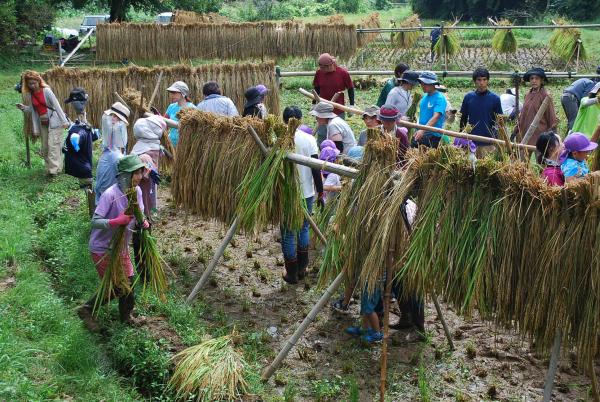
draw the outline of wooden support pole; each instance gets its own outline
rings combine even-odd
[[[543,397],[543,402],[550,402],[553,387],[559,359],[560,355],[560,351],[562,339],[561,331],[558,330],[555,337],[551,353],[551,357],[548,370],[546,374]]]
[[[92,27],[84,37],[78,44],[64,60],[62,60],[62,56],[61,55],[61,60],[60,67],[63,67],[68,61],[79,49],[92,34],[96,29],[96,27]]]
[[[204,271],[196,284],[191,292],[186,299],[186,303],[190,304],[196,297],[198,293],[204,286],[207,283],[211,273],[216,267],[220,259],[223,255],[227,246],[231,241],[237,230],[239,223],[239,218],[236,217],[232,223],[229,229],[219,247],[213,256],[209,264]]]
[[[398,122],[401,126],[429,131],[447,135],[452,137],[468,139],[469,140],[492,144],[505,145],[504,141],[498,139],[479,136],[471,134],[462,133],[430,126],[418,124],[403,120]],[[321,102],[332,104],[336,108],[353,114],[362,115],[363,111],[359,109],[335,103],[321,98]],[[535,146],[527,145],[526,144],[512,143],[513,146],[530,150],[535,150]],[[298,89],[300,93],[309,98],[314,99],[311,93],[301,88]]]
[[[157,79],[157,81],[152,94],[151,95],[148,105],[148,109],[149,108],[151,107],[158,92],[159,87],[163,76],[164,71],[162,70],[161,70]]]
[[[455,349],[453,342],[451,333],[450,332],[445,319],[440,305],[436,294],[435,293],[431,293],[431,297],[434,303],[435,307],[437,313],[443,328],[449,347],[451,351],[454,351]]]
[[[30,142],[29,135],[27,134],[25,134],[25,138],[26,154],[26,166],[29,170],[31,167],[31,157]]]
[[[389,331],[389,318],[392,283],[392,273],[394,262],[394,249],[392,248],[388,250],[386,262],[386,277],[384,297],[384,302],[383,337],[381,357],[380,380],[380,402],[385,402],[385,395],[387,375],[387,366]]]
[[[280,365],[289,353],[291,349],[295,346],[299,339],[314,320],[318,314],[328,302],[337,289],[343,281],[343,273],[340,273],[334,280],[326,290],[325,292],[290,338],[286,342],[284,346],[272,363],[263,371],[261,378],[263,381],[267,381]]]

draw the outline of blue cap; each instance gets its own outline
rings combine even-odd
[[[429,71],[425,71],[420,74],[418,81],[424,84],[432,85],[439,84],[437,76],[434,72]]]
[[[358,161],[361,161],[363,157],[364,153],[364,147],[362,146],[355,146],[351,148],[350,148],[348,152],[347,156],[354,159]]]

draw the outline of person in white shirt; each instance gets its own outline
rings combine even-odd
[[[211,81],[204,84],[202,91],[205,98],[197,105],[197,109],[206,112],[214,113],[220,115],[232,117],[239,116],[239,113],[235,105],[231,99],[222,95],[218,83],[214,81]]]
[[[308,249],[310,237],[308,221],[305,219],[301,229],[298,233],[281,226],[281,243],[286,273],[282,277],[288,284],[294,284],[305,277],[309,261]],[[305,200],[308,213],[312,213],[312,207],[315,200],[315,194],[320,200],[323,195],[323,188],[320,170],[300,165],[296,165],[300,182],[300,187]],[[315,138],[312,134],[312,130],[306,126],[299,126],[294,135],[295,152],[301,155],[318,159],[319,149]],[[303,117],[301,110],[296,106],[289,106],[284,109],[283,119],[286,124],[292,117],[299,120]]]
[[[393,88],[388,95],[385,104],[395,106],[404,117],[406,115],[412,103],[413,98],[411,92],[414,86],[418,84],[418,73],[411,71],[405,71],[399,80],[400,85]]]
[[[516,88],[510,88],[506,90],[506,93],[500,95],[501,107],[503,111],[503,115],[509,116],[511,120],[515,118],[516,96]]]
[[[337,148],[344,154],[347,154],[349,149],[356,145],[356,139],[352,130],[346,121],[333,112],[334,108],[331,104],[323,102],[319,102],[313,109],[310,114],[315,117],[319,126],[323,125],[327,125],[327,138],[335,143]]]

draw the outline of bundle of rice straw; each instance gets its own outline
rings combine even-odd
[[[228,224],[234,219],[238,200],[238,188],[247,173],[256,171],[261,164],[262,154],[247,130],[247,126],[251,125],[265,144],[269,146],[272,142],[272,120],[267,121],[251,118],[225,117],[192,109],[185,109],[180,112],[179,142],[177,148],[177,159],[173,172],[171,190],[175,203],[198,215],[204,219],[216,219]]]
[[[408,49],[412,48],[419,38],[421,34],[419,31],[415,30],[416,31],[400,32],[395,33],[392,39],[393,43],[404,49]],[[399,28],[415,28],[421,26],[421,22],[418,14],[413,14],[401,22]]]
[[[375,12],[362,19],[358,27],[361,28],[381,28],[380,17],[379,12]],[[365,34],[358,34],[358,46],[363,47],[372,42],[378,37],[378,33],[367,33]]]
[[[128,278],[125,274],[121,256],[128,253],[128,245],[125,241],[125,231],[128,230],[127,226],[119,226],[116,230],[110,244],[110,251],[105,254],[103,258],[108,258],[109,261],[106,267],[96,295],[96,299],[94,305],[94,314],[97,314],[100,306],[105,302],[107,303],[114,298],[121,295],[130,293],[132,289]],[[128,204],[125,214],[132,215],[137,204],[137,193],[135,188],[130,188],[126,193]]]
[[[325,19],[325,23],[328,24],[334,25],[337,24],[345,24],[344,16],[340,14],[337,14],[329,16]]]
[[[444,27],[442,34],[436,43],[433,50],[440,59],[444,57],[444,55],[451,57],[459,53],[460,49],[460,45],[458,37],[456,33],[452,28],[448,27]]]
[[[171,23],[178,24],[203,23],[210,23],[217,24],[226,23],[230,22],[228,18],[217,13],[210,12],[210,13],[203,14],[185,10],[175,10],[172,19]]]
[[[359,175],[353,182],[351,187],[342,191],[334,219],[327,234],[328,244],[320,272],[319,281],[319,286],[327,286],[342,270],[345,274],[346,280],[351,282],[355,280],[364,266],[364,260],[369,251],[371,240],[378,230],[377,223],[377,215],[373,213],[376,206],[385,198],[390,176],[395,167],[398,146],[396,138],[382,133],[379,128],[367,130],[367,142],[364,156]]]
[[[419,91],[414,91],[413,93],[412,102],[408,110],[407,111],[407,116],[410,120],[411,121],[415,121],[417,110],[422,97],[422,93]]]
[[[303,211],[306,207],[299,183],[298,172],[294,164],[285,159],[285,153],[294,151],[294,134],[301,121],[291,118],[284,133],[278,136],[277,140],[269,154],[259,168],[255,171],[248,171],[239,187],[238,195],[237,214],[240,219],[240,227],[249,232],[258,229],[263,229],[269,223],[282,225],[292,231],[300,230],[304,221],[304,215]]]
[[[405,176],[401,197],[410,192],[418,204],[418,213],[405,249],[396,248],[396,261],[401,264],[400,273],[406,291],[425,295],[432,291],[441,295],[461,313],[468,316],[476,306],[482,316],[504,326],[516,325],[541,350],[549,350],[558,329],[565,335],[565,341],[577,347],[579,361],[584,362],[598,351],[600,295],[600,236],[600,221],[598,215],[600,175],[593,174],[564,188],[550,187],[525,164],[518,162],[507,163],[488,159],[479,160],[475,169],[464,151],[449,147],[442,147],[423,154],[412,153]],[[367,258],[367,267],[381,263],[383,256],[374,255],[377,247],[386,254],[384,238],[377,243],[370,243],[371,253]],[[397,211],[384,202],[380,216],[391,216]]]
[[[568,62],[576,58],[579,53],[579,59],[584,60],[588,57],[581,38],[581,30],[577,28],[560,28],[560,25],[567,25],[571,23],[563,19],[557,20],[558,26],[554,31],[550,39],[550,49],[553,55],[559,58],[564,62]]]
[[[120,61],[125,58],[135,61],[188,60],[197,58],[208,59],[227,59],[238,60],[258,58],[314,57],[321,52],[328,52],[340,59],[348,59],[356,53],[358,41],[355,25],[345,24],[312,24],[295,21],[277,22],[262,21],[254,23],[201,23],[181,24],[173,23],[165,25],[153,23],[122,23],[100,24],[97,29],[97,59],[105,61]]]
[[[234,339],[238,335],[234,334],[211,339],[200,344],[186,349],[174,356],[172,360],[177,361],[175,370],[169,381],[169,388],[175,391],[177,400],[193,400],[201,402],[224,401],[237,401],[247,391],[248,385],[244,377],[247,364],[240,352],[235,349]]]
[[[165,261],[161,258],[156,239],[151,235],[150,230],[142,227],[145,219],[144,215],[137,202],[137,196],[132,201],[133,208],[133,213],[138,225],[141,229],[140,238],[139,254],[135,260],[140,264],[137,268],[138,274],[136,281],[141,279],[143,292],[150,290],[156,294],[162,302],[166,301],[166,293],[168,286],[167,278],[164,269]]]
[[[102,113],[118,100],[113,93],[118,92],[122,97],[124,88],[131,88],[142,92],[146,104],[151,96],[159,74],[163,73],[157,96],[152,103],[159,111],[165,112],[170,103],[166,89],[175,81],[184,81],[189,86],[192,103],[198,103],[201,99],[203,85],[209,81],[217,81],[224,95],[232,99],[238,110],[242,110],[245,103],[244,93],[247,88],[262,83],[271,90],[264,100],[269,113],[279,114],[279,90],[274,73],[276,65],[272,62],[258,63],[216,64],[205,64],[194,67],[187,65],[161,66],[150,68],[133,66],[125,68],[112,69],[100,68],[78,69],[57,67],[46,71],[41,75],[52,88],[58,99],[67,99],[72,87],[82,87],[91,95],[86,107],[88,120],[93,127],[100,127]],[[67,111],[72,119],[76,119],[71,107]],[[30,121],[29,116],[24,122]]]
[[[517,42],[512,29],[497,29],[492,39],[492,48],[499,53],[516,53],[517,49]],[[510,21],[503,19],[498,22],[498,25],[503,26],[510,26],[512,25]]]

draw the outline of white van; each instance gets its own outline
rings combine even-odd
[[[104,23],[109,21],[111,15],[90,15],[84,17],[83,21],[80,26],[79,31],[79,35],[85,35],[91,28],[96,27],[98,23]]]
[[[173,13],[171,12],[165,12],[156,16],[155,21],[156,23],[165,25],[170,23],[172,19]]]

